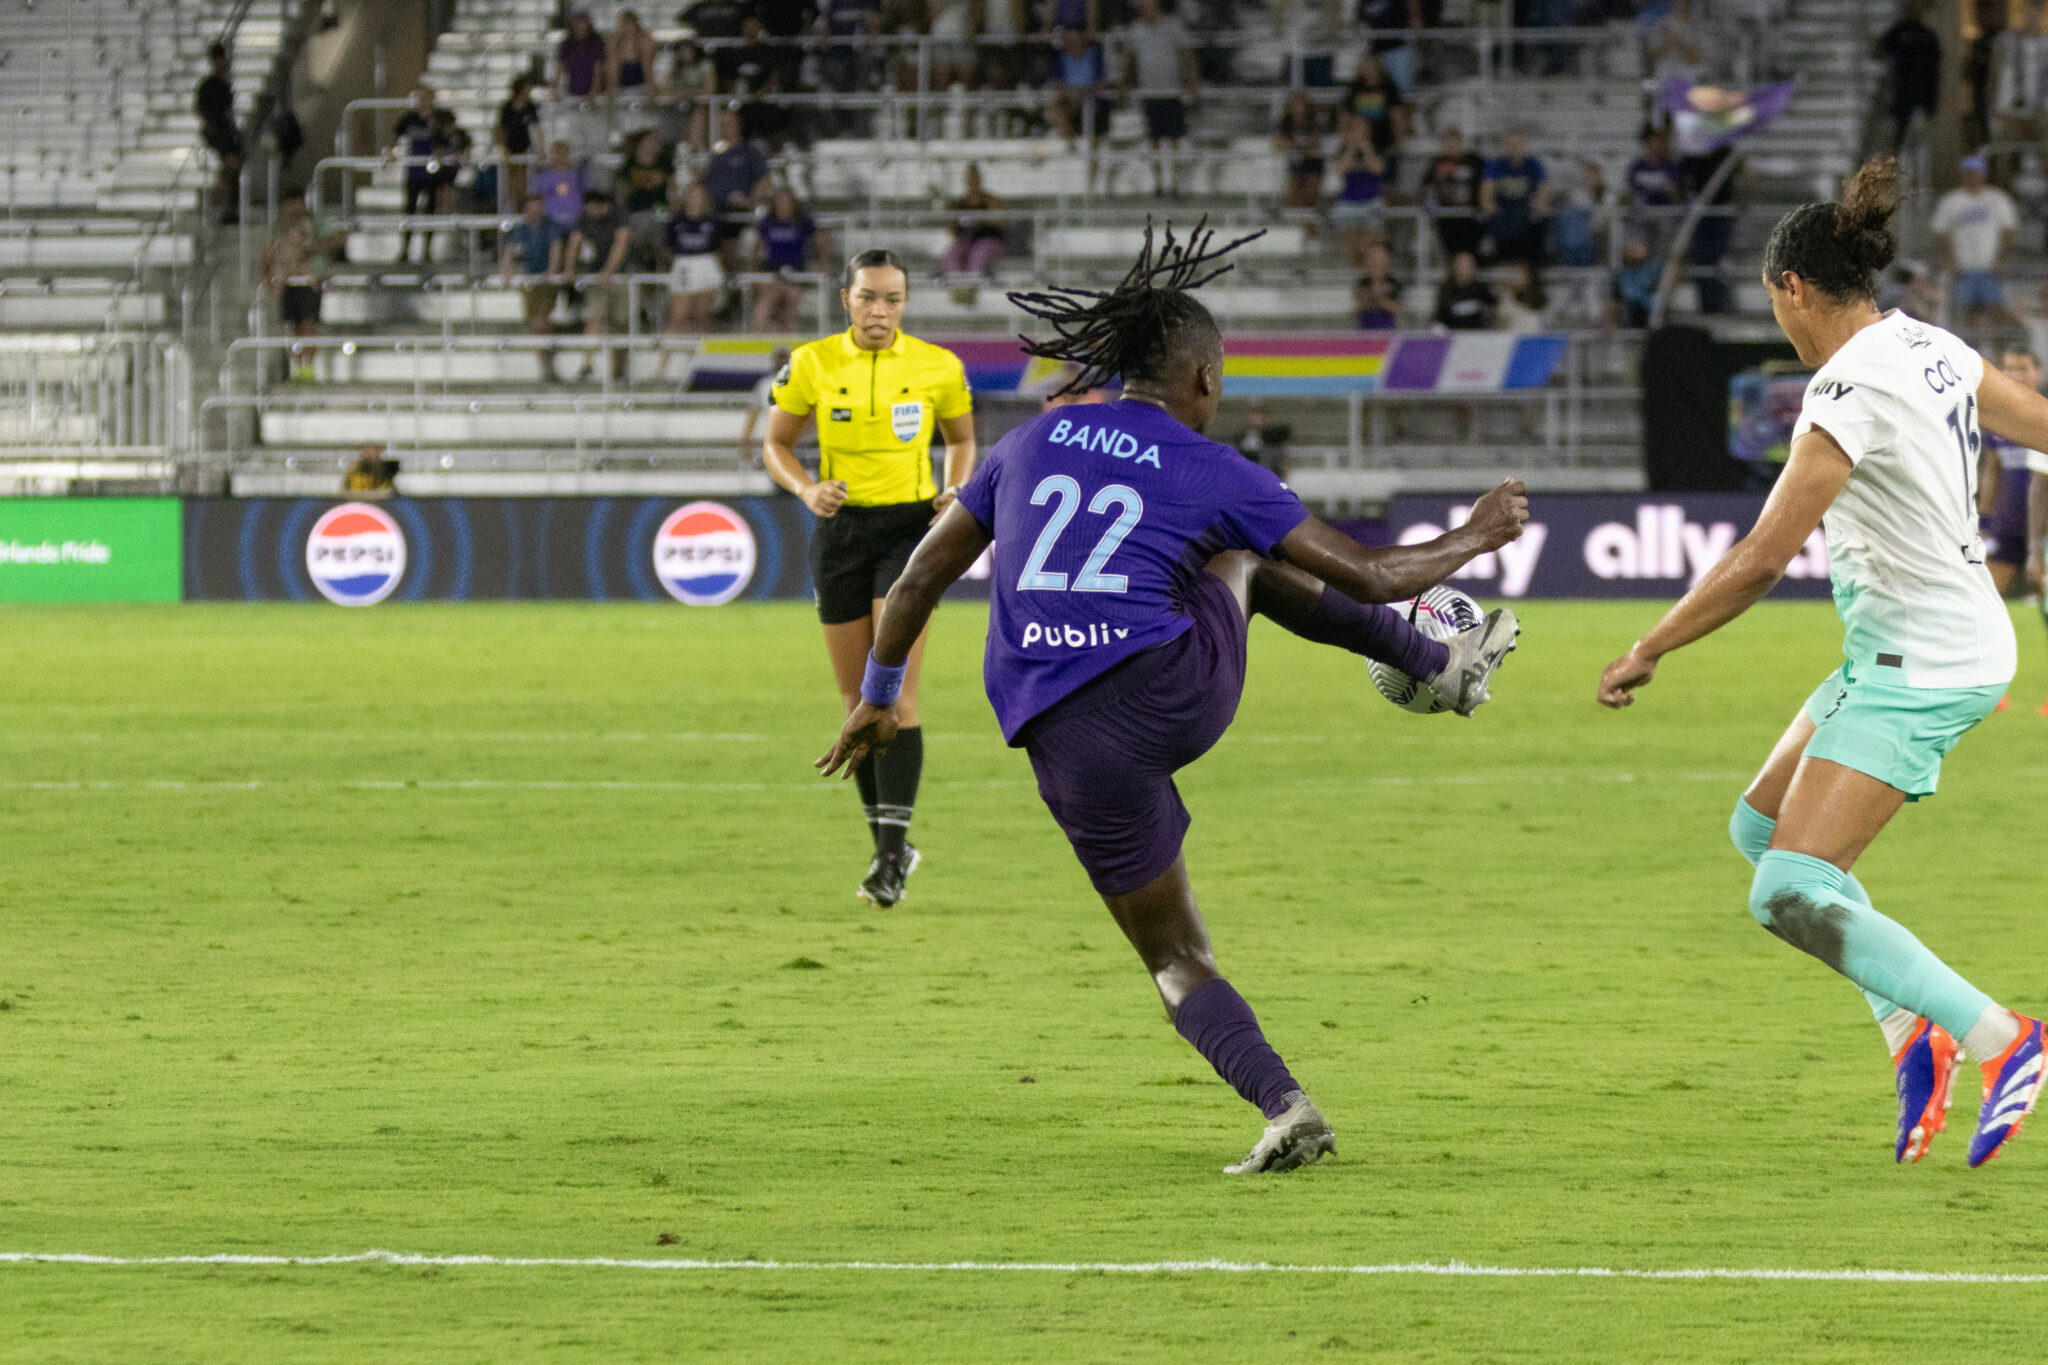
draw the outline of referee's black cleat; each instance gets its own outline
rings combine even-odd
[[[907,844],[901,852],[879,852],[874,856],[866,876],[857,889],[857,895],[879,909],[890,908],[905,898],[905,883],[921,862],[921,855],[915,847]]]

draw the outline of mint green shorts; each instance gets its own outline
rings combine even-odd
[[[1804,749],[1805,756],[1829,760],[1871,776],[1905,793],[1914,802],[1936,791],[1942,759],[1966,732],[1991,713],[2006,691],[2006,685],[1945,689],[1911,688],[1872,682],[1857,674],[1854,664],[1846,664],[1826,679],[1807,700],[1804,709],[1817,728]]]

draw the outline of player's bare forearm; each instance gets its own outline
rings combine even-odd
[[[1602,705],[1618,708],[1632,704],[1634,691],[1652,680],[1661,657],[1715,631],[1736,618],[1768,594],[1809,539],[1853,470],[1852,462],[1825,430],[1815,427],[1799,437],[1756,525],[1647,633],[1603,671],[1596,697]]]
[[[1275,547],[1274,557],[1296,566],[1361,603],[1385,603],[1412,597],[1439,583],[1474,558],[1519,538],[1528,515],[1526,491],[1521,482],[1510,479],[1477,501],[1467,522],[1426,543],[1369,549],[1316,518],[1308,518]]]
[[[1982,428],[2028,449],[2048,451],[2048,398],[1987,365],[1977,394],[1979,423]]]
[[[990,543],[990,537],[973,515],[956,502],[947,508],[919,543],[906,568],[888,593],[881,618],[876,624],[872,654],[877,664],[891,668],[903,665],[947,589],[971,567]]]
[[[950,503],[943,490],[955,490],[965,485],[973,473],[979,455],[972,412],[952,418],[941,419],[938,424],[945,443],[944,480],[938,511],[943,512]]]
[[[2027,571],[2029,580],[2038,594],[2048,582],[2048,554],[2044,554],[2044,540],[2048,540],[2048,473],[2036,471],[2030,474],[2028,504],[2028,542]]]

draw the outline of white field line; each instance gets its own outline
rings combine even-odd
[[[1945,1284],[2048,1284],[2048,1274],[1913,1271],[1877,1269],[1723,1268],[1638,1269],[1599,1267],[1515,1267],[1472,1264],[1457,1261],[1366,1264],[1283,1264],[1221,1260],[1105,1262],[929,1262],[724,1260],[687,1258],[517,1257],[478,1254],[434,1255],[371,1250],[354,1254],[297,1256],[237,1253],[173,1256],[127,1257],[77,1253],[0,1252],[0,1263],[130,1267],[220,1266],[311,1267],[375,1264],[403,1267],[570,1268],[721,1272],[742,1271],[896,1273],[1205,1274],[1419,1276],[1463,1278],[1583,1278],[1664,1281],[1759,1281]]]
[[[787,790],[833,791],[844,784],[822,779],[781,782],[713,782],[610,780],[495,779],[488,778],[359,780],[292,778],[279,780],[100,780],[0,781],[0,792],[148,791],[159,792],[218,792],[307,789],[426,791],[509,790],[721,792]],[[1271,789],[1285,789],[1335,786],[1380,788],[1618,784],[1645,782],[1722,783],[1744,781],[1752,774],[1732,772],[1639,773],[1567,773],[1547,772],[1327,778],[1313,777],[1263,785]],[[927,781],[926,787],[994,789],[1036,785],[1021,779]]]

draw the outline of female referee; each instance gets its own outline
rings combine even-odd
[[[1975,489],[1982,427],[2029,449],[2048,443],[2048,399],[1991,368],[1954,334],[1875,306],[1875,277],[1897,254],[1889,224],[1900,203],[1897,164],[1889,160],[1867,163],[1846,187],[1841,204],[1807,204],[1779,220],[1765,248],[1762,275],[1778,322],[1803,362],[1814,367],[1785,467],[1754,529],[1600,679],[1598,701],[1627,707],[1666,655],[1728,623],[1768,593],[1817,527],[1824,524],[1847,661],[1810,696],[1734,809],[1729,835],[1755,869],[1748,906],[1763,927],[1852,980],[1870,1002],[1893,1056],[1899,1111],[1894,1160],[1919,1161],[1942,1126],[1962,1051],[1981,1066],[1984,1098],[1967,1157],[1972,1168],[1998,1155],[2037,1100],[2043,1080],[2042,1023],[2003,1008],[1944,963],[1905,928],[1879,912],[1850,869],[1903,805],[1934,793],[1943,756],[1998,703],[2016,669],[2015,631],[1984,564]]]
[[[810,546],[816,597],[831,665],[847,713],[854,710],[879,608],[935,516],[949,506],[973,470],[976,454],[971,395],[959,357],[900,330],[907,301],[907,273],[893,252],[869,249],[850,260],[840,296],[852,323],[846,332],[800,346],[775,379],[763,457],[767,472],[821,520]],[[875,853],[857,893],[880,909],[898,903],[921,855],[907,838],[921,775],[923,751],[916,687],[925,639],[920,635],[910,658],[899,714],[903,728],[888,751],[863,760],[855,774]],[[796,441],[815,414],[821,454],[818,478],[811,478],[794,455]],[[935,488],[930,451],[935,427],[946,443],[944,486]]]

